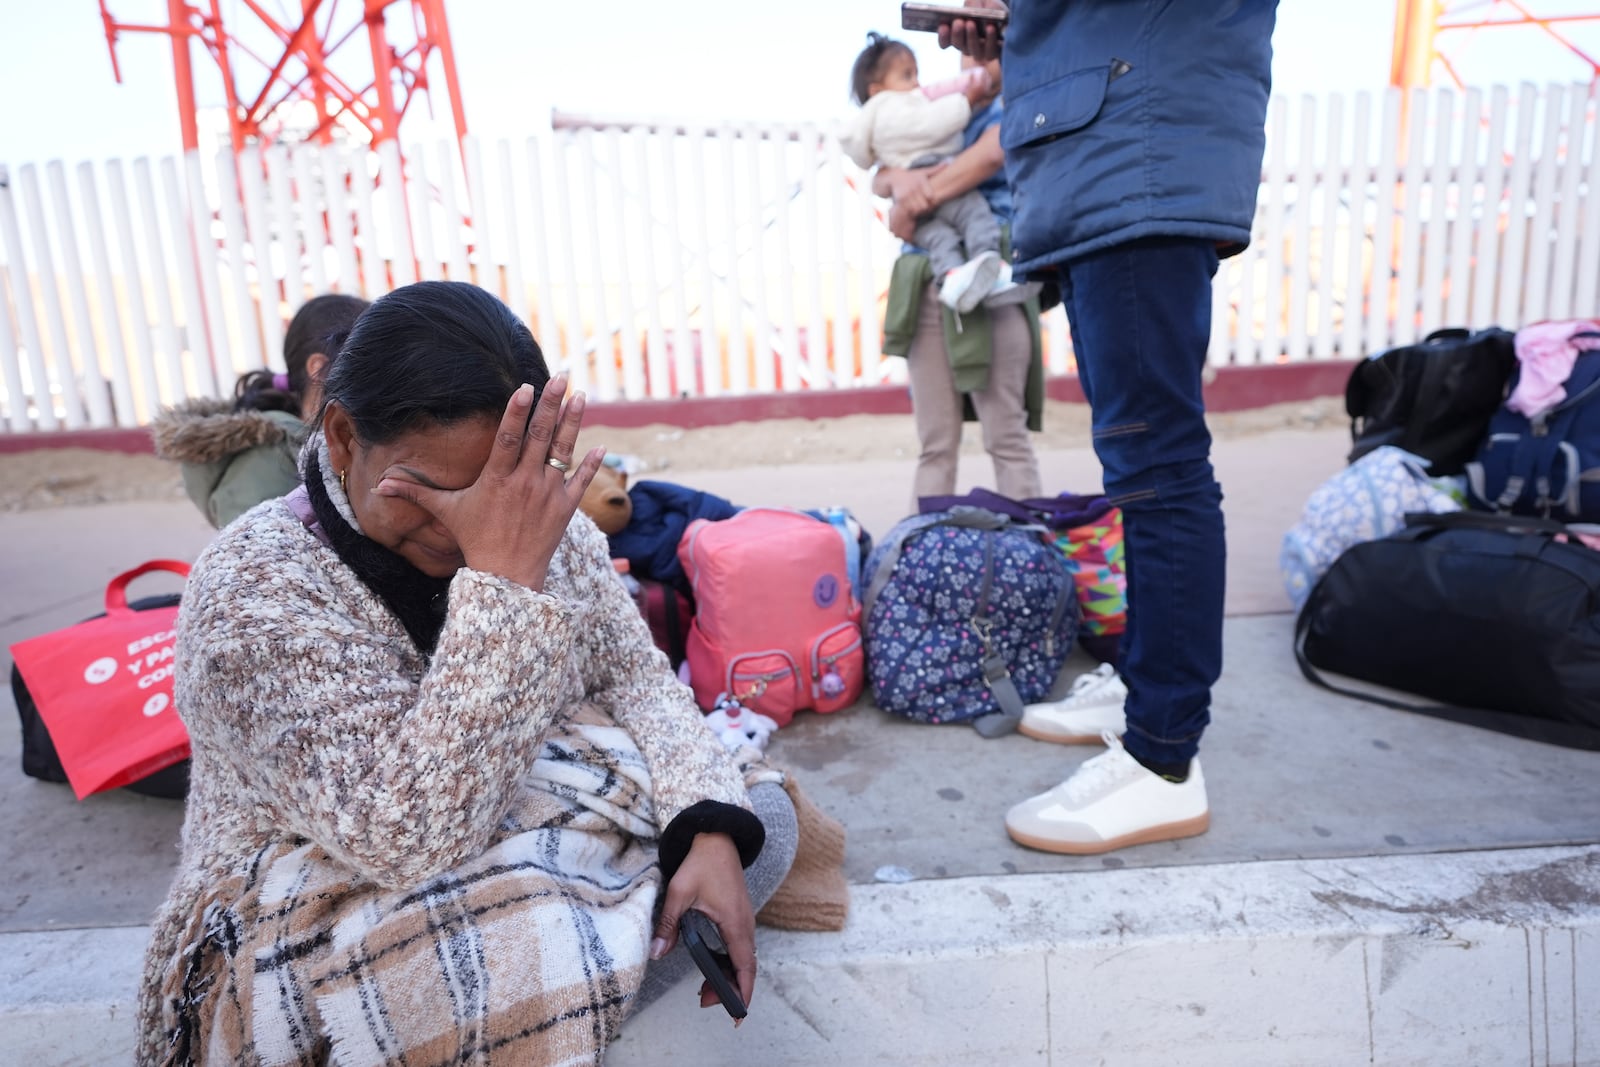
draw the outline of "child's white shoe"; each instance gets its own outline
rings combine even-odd
[[[982,304],[987,307],[996,307],[1023,303],[1038,294],[1043,288],[1039,282],[1019,282],[1015,280],[1009,263],[1003,263],[1001,272],[989,294],[983,299]]]
[[[940,287],[939,299],[942,304],[960,313],[969,312],[990,295],[1003,267],[1008,266],[996,251],[987,251],[948,272]]]

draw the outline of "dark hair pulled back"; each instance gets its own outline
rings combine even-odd
[[[323,353],[333,361],[355,321],[370,304],[365,300],[351,295],[330,293],[311,298],[296,312],[285,334],[283,345],[288,384],[287,390],[278,388],[273,371],[265,369],[247,372],[238,379],[235,388],[235,410],[279,410],[299,415],[309,379],[308,362],[312,354]]]
[[[550,378],[541,350],[530,331],[502,301],[482,288],[463,282],[425,281],[398,288],[375,301],[357,321],[324,381],[324,408],[336,402],[350,417],[360,440],[367,444],[384,444],[423,424],[450,425],[485,414],[498,420],[516,388],[530,382],[540,393]]]
[[[868,32],[868,44],[854,61],[851,77],[851,98],[859,106],[864,106],[869,98],[871,84],[878,79],[883,63],[893,55],[901,51],[911,54],[911,49],[905,43],[875,32]]]

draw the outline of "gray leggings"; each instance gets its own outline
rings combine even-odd
[[[783,787],[776,783],[764,782],[750,789],[753,810],[766,830],[765,844],[759,857],[744,873],[754,910],[758,911],[768,902],[787,875],[795,855],[798,837],[795,809]],[[630,1010],[636,1011],[657,999],[692,972],[698,976],[698,972],[687,950],[679,942],[669,954],[659,960],[648,962],[641,986]]]

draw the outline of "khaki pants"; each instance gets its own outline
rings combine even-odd
[[[1004,306],[988,309],[993,328],[993,353],[987,389],[970,395],[981,426],[984,447],[993,461],[997,492],[1016,499],[1042,495],[1038,467],[1026,426],[1025,391],[1031,352],[1030,332],[1021,307]],[[916,512],[919,497],[955,493],[963,414],[962,394],[957,392],[944,342],[942,309],[932,284],[923,295],[918,314],[918,325],[907,357],[915,423],[921,448],[913,486],[912,513]]]

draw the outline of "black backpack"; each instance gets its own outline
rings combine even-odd
[[[11,672],[11,687],[21,723],[22,743],[22,770],[28,776],[48,782],[67,783],[68,779],[57,754],[54,744],[18,668],[13,664]],[[166,799],[183,799],[188,791],[190,760],[186,759],[124,786],[130,791],[148,796]],[[130,601],[128,606],[136,611],[170,607],[180,603],[180,594],[172,593]],[[89,618],[102,617],[103,612]]]
[[[1346,384],[1346,409],[1352,420],[1353,446],[1348,458],[1351,463],[1380,446],[1393,445],[1430,460],[1430,476],[1457,475],[1473,459],[1486,435],[1489,421],[1501,405],[1515,364],[1514,333],[1497,327],[1472,333],[1465,329],[1443,329],[1430,334],[1421,343],[1394,348],[1356,364]]]
[[[1566,526],[1547,520],[1460,512],[1406,515],[1407,527],[1385,538],[1359,543],[1344,552],[1314,587],[1296,622],[1296,658],[1308,679],[1333,691],[1379,704],[1573,748],[1600,750],[1600,552],[1567,538]],[[1332,685],[1318,668],[1440,701],[1453,706],[1419,705]]]

